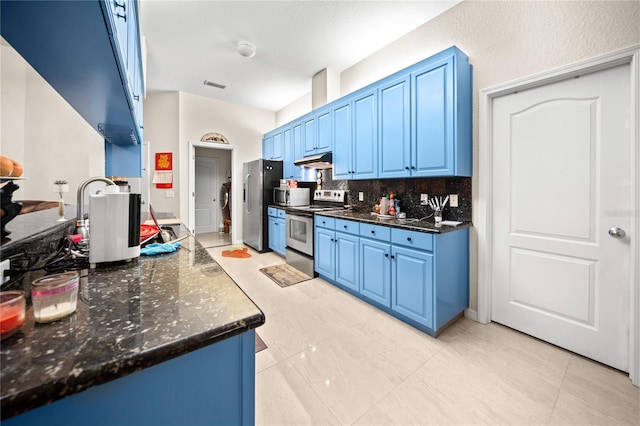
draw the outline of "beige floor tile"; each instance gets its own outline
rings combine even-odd
[[[289,359],[291,363],[320,398],[320,400],[334,412],[342,424],[350,424],[367,411],[380,399],[393,389],[393,384],[389,380],[385,372],[378,369],[363,350],[359,347],[354,351],[354,346],[345,341],[338,339],[327,339],[297,354]]]
[[[256,424],[263,425],[324,425],[341,424],[326,406],[322,404],[318,397],[292,366],[287,360],[256,374]]]
[[[571,359],[551,421],[552,424],[613,424],[640,425],[640,389],[632,385],[628,376],[621,372],[601,365],[595,362],[573,354]]]
[[[196,234],[196,238],[204,248],[223,246],[230,245],[232,241],[232,234],[226,233],[211,232],[209,233],[200,233]]]

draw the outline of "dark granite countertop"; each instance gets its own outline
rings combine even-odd
[[[432,218],[423,220],[383,219],[371,214],[370,212],[359,212],[351,210],[339,210],[337,211],[329,211],[315,212],[316,215],[332,217],[343,219],[356,221],[397,228],[401,228],[413,231],[432,233],[445,233],[471,227],[472,222],[463,222],[456,226],[441,225],[437,226]]]
[[[1,402],[2,420],[72,394],[179,356],[264,324],[264,314],[220,267],[191,235],[182,241],[182,246],[177,252],[141,258],[122,265],[101,267],[91,271],[81,279],[76,314],[48,324],[35,324],[32,307],[28,304],[26,321],[19,332],[1,342],[0,350]]]

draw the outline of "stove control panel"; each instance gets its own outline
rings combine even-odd
[[[343,204],[347,202],[347,198],[348,190],[331,190],[327,189],[325,190],[314,190],[314,201],[334,202]]]

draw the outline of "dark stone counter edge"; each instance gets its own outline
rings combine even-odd
[[[53,381],[16,393],[5,395],[1,401],[1,419],[5,420],[28,411],[90,388],[119,378],[153,366],[242,333],[265,324],[265,315],[260,310],[260,314],[249,317],[241,321],[192,336],[187,337],[177,342],[171,342],[148,351],[137,353],[125,358],[103,364],[98,368],[91,370],[84,370],[79,376],[69,375],[63,380]]]
[[[345,215],[344,211],[327,211],[325,212],[314,212],[315,215],[323,216],[352,221],[363,223],[367,223],[386,227],[404,229],[418,232],[434,234],[441,234],[471,227],[473,226],[472,221],[464,222],[456,226],[450,226],[444,225],[440,227],[436,227],[434,223],[428,222],[420,222],[422,226],[416,226],[411,223],[398,223],[398,220],[383,220],[367,219]]]

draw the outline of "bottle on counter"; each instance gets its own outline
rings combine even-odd
[[[395,215],[396,213],[395,203],[394,194],[391,192],[389,196],[389,205],[388,214],[391,215]]]

